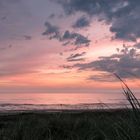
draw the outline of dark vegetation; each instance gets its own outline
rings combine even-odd
[[[72,112],[38,113],[23,113],[11,115],[0,115],[0,140],[140,140],[140,104],[128,86],[124,83],[120,77],[117,77],[121,80],[124,93],[131,106],[131,109],[117,110],[107,110],[80,112]]]

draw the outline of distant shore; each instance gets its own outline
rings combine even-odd
[[[62,110],[56,109],[40,110],[12,110],[0,111],[0,116],[3,115],[12,115],[27,114],[51,114],[49,113],[55,114],[60,113],[64,114],[62,113],[66,114],[64,113],[70,114],[70,113],[74,114],[85,113],[122,113],[126,112],[131,111],[131,109],[123,108],[118,108],[116,109],[87,109],[83,110],[85,109],[73,110]]]
[[[50,112],[87,112],[91,111],[89,112],[101,111],[112,110],[110,111],[117,110],[122,110],[128,108],[128,105],[124,104],[110,104],[98,103],[95,103],[91,104],[72,104],[74,105],[68,104],[0,104],[0,114],[7,113],[11,114],[16,113],[20,113],[24,112],[28,113],[29,112],[38,112],[36,113],[43,112],[47,112],[45,113]]]

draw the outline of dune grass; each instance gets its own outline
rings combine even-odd
[[[0,140],[140,140],[140,104],[139,102],[127,85],[118,75],[117,77],[122,83],[123,91],[126,98],[131,105],[131,109],[117,110],[107,110],[84,112],[68,112],[58,113],[60,112],[52,113],[24,113],[12,115],[0,115]]]
[[[111,111],[101,112],[94,112],[72,113],[46,113],[48,114],[43,113],[41,114],[31,113],[15,115],[3,116],[0,117],[0,139],[3,140],[139,140],[140,136],[140,130],[139,126],[133,118],[132,112],[127,110],[119,110],[121,111],[109,112]]]

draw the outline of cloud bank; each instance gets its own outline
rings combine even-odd
[[[140,39],[140,27],[139,29],[140,21],[140,1],[138,0],[119,0],[115,1],[111,0],[53,0],[58,3],[63,7],[65,14],[70,15],[74,14],[77,12],[81,12],[86,14],[91,17],[98,17],[99,21],[105,21],[106,23],[111,25],[110,27],[110,31],[115,34],[114,35],[113,38],[116,39],[118,39],[130,41],[136,41],[139,37]],[[75,27],[84,26],[87,24],[84,18],[84,22],[82,24],[83,18],[81,22],[81,20],[76,22],[74,26]]]
[[[90,20],[85,16],[83,16],[78,19],[77,20],[72,26],[74,28],[82,28],[90,26]]]
[[[79,63],[74,65],[74,67],[76,67],[80,70],[94,70],[98,71],[102,73],[103,72],[107,73],[111,75],[115,73],[119,75],[120,77],[125,78],[140,78],[140,54],[136,49],[132,48],[127,48],[125,45],[124,47],[121,51],[120,49],[120,53],[117,53],[107,57],[99,57],[99,59],[92,62],[81,64]],[[93,76],[89,79],[94,79]],[[97,75],[96,78],[97,80]],[[100,76],[99,78],[101,79]]]
[[[66,30],[66,31],[61,33],[61,32],[58,26],[54,25],[53,25],[49,22],[45,22],[46,30],[46,31],[41,34],[50,38],[48,39],[56,39],[61,42],[62,42],[64,46],[66,45],[70,45],[81,46],[81,45],[85,46],[89,46],[90,42],[91,41],[87,38],[89,37],[86,37],[79,33],[73,32],[68,31],[70,30]]]
[[[82,52],[82,53],[71,54],[67,59],[68,62],[79,61],[85,61],[85,58],[81,58],[86,54],[86,52]]]

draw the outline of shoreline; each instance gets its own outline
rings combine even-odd
[[[60,110],[56,109],[42,110],[14,110],[0,111],[0,116],[7,115],[12,115],[27,114],[53,114],[57,113],[56,114],[58,113],[62,114],[60,113],[65,114],[65,113],[68,114],[72,114],[87,113],[120,113],[132,111],[132,109],[130,108],[119,108],[117,109],[91,109],[85,110],[81,109],[77,110]]]

